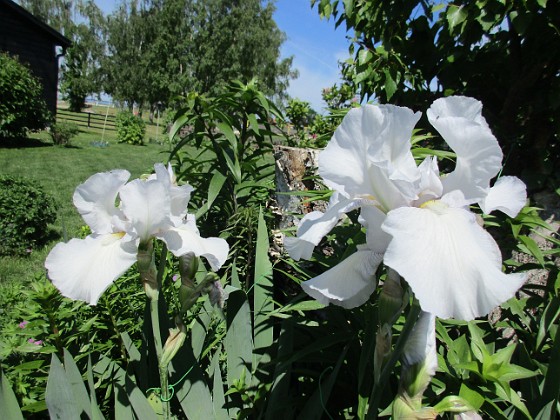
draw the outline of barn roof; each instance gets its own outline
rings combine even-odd
[[[48,37],[52,39],[55,44],[60,46],[66,48],[71,46],[71,41],[59,32],[39,19],[37,18],[25,9],[14,2],[10,0],[0,0],[0,5],[3,10],[5,7],[9,8],[19,15],[26,21],[27,21],[38,29],[42,32]]]

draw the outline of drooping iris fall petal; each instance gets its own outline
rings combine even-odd
[[[442,318],[451,318],[470,320],[488,313],[495,307],[512,297],[525,281],[525,274],[504,274],[501,269],[501,255],[498,247],[493,239],[476,221],[475,215],[463,209],[450,207],[442,202],[429,203],[423,208],[399,208],[390,212],[381,228],[393,237],[385,254],[384,263],[395,270],[407,281],[418,300],[423,310]]]
[[[367,249],[365,250],[359,250],[329,270],[318,276],[301,284],[304,291],[321,303],[325,305],[332,303],[348,309],[361,305],[367,301],[375,289],[377,284],[375,273],[382,260],[382,254],[376,254]]]
[[[49,254],[46,260],[45,266],[48,271],[48,276],[63,296],[87,302],[92,305],[97,304],[100,296],[112,283],[116,279],[135,263],[137,258],[137,241],[124,238],[123,234],[103,234],[101,235],[91,235],[83,239],[73,239],[66,243],[58,243]]]

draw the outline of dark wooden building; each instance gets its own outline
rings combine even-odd
[[[59,63],[58,59],[71,44],[71,41],[54,29],[34,16],[22,7],[10,0],[0,0],[0,51],[7,52],[11,55],[17,55],[21,61],[28,64],[35,76],[39,78],[44,88],[44,97],[51,114],[56,115],[57,92]],[[58,53],[56,47],[60,47]]]

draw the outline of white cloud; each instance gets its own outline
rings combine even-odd
[[[325,105],[321,95],[322,89],[333,86],[336,83],[340,84],[340,70],[338,66],[338,61],[342,58],[346,58],[347,53],[340,51],[329,52],[323,55],[318,54],[312,49],[303,48],[296,43],[288,41],[283,50],[283,56],[294,55],[293,68],[299,72],[299,77],[291,81],[288,90],[290,97],[295,98],[309,102],[314,110],[319,113],[325,113]]]
[[[322,99],[321,93],[323,88],[330,87],[334,84],[339,82],[338,72],[329,72],[331,73],[320,72],[315,69],[302,66],[295,66],[299,72],[299,77],[296,79],[291,81],[288,90],[290,97],[295,98],[309,102],[314,110],[319,113],[324,113],[324,109],[326,105]]]

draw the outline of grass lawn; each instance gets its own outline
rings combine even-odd
[[[53,241],[41,249],[34,249],[30,256],[22,258],[0,257],[0,284],[10,282],[27,282],[43,271],[44,259],[52,247],[60,240],[77,236],[84,223],[72,204],[72,196],[76,187],[94,173],[114,169],[128,169],[133,179],[144,173],[150,173],[155,162],[167,162],[169,146],[153,142],[142,146],[134,146],[116,143],[114,132],[106,132],[104,138],[108,143],[108,147],[100,147],[94,143],[101,141],[101,133],[94,130],[83,129],[71,142],[72,147],[60,147],[52,145],[46,132],[35,135],[33,139],[16,147],[7,147],[0,143],[0,173],[22,176],[33,179],[55,198],[59,206],[57,222],[51,227],[53,231]],[[165,135],[160,135],[161,140],[165,139]]]

